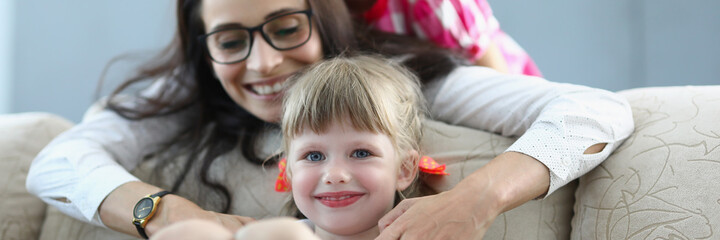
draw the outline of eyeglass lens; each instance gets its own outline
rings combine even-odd
[[[297,47],[305,43],[310,36],[310,26],[309,17],[304,13],[300,12],[279,17],[271,20],[263,24],[261,30],[264,37],[272,47],[278,50],[286,50]],[[209,34],[206,39],[209,52],[213,60],[222,63],[229,63],[243,60],[249,56],[250,50],[252,43],[254,37],[248,29],[229,29]]]

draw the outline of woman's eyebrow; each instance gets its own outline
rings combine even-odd
[[[224,23],[226,24],[222,24],[215,26],[207,32],[213,32],[226,29],[249,27],[239,23]],[[266,15],[264,19],[267,20],[282,14],[293,11],[297,11],[299,9],[293,8],[283,8],[272,12]]]
[[[224,23],[226,24],[221,24],[214,27],[207,32],[209,33],[227,29],[238,28],[245,27],[241,24],[237,23]]]
[[[270,13],[265,16],[265,20],[269,20],[269,19],[279,15],[281,15],[285,13],[294,11],[298,11],[300,9],[287,7],[288,8],[282,8],[277,10]]]

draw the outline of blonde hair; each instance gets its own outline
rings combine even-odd
[[[283,104],[283,114],[281,124],[283,136],[283,150],[287,153],[291,141],[307,127],[318,134],[324,132],[332,123],[348,119],[357,130],[385,134],[390,138],[397,152],[406,153],[410,150],[415,150],[419,153],[419,147],[422,134],[422,120],[427,112],[418,77],[396,62],[373,56],[360,56],[348,57],[342,56],[317,63],[289,81],[291,85],[286,94]],[[403,164],[411,164],[414,170],[417,163],[417,158],[410,162],[403,161]],[[406,155],[396,156],[404,160]]]

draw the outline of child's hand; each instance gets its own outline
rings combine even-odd
[[[162,229],[155,234],[151,236],[151,240],[194,240],[198,239],[217,240],[232,240],[232,232],[219,223],[208,220],[196,219],[191,219],[172,224]]]
[[[307,225],[293,218],[286,217],[284,218],[275,218],[253,222],[240,229],[235,235],[235,240],[320,240]]]

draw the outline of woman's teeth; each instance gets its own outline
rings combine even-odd
[[[257,93],[261,95],[268,95],[277,93],[281,91],[282,89],[282,83],[280,82],[276,82],[275,84],[271,85],[252,85],[252,89]]]

